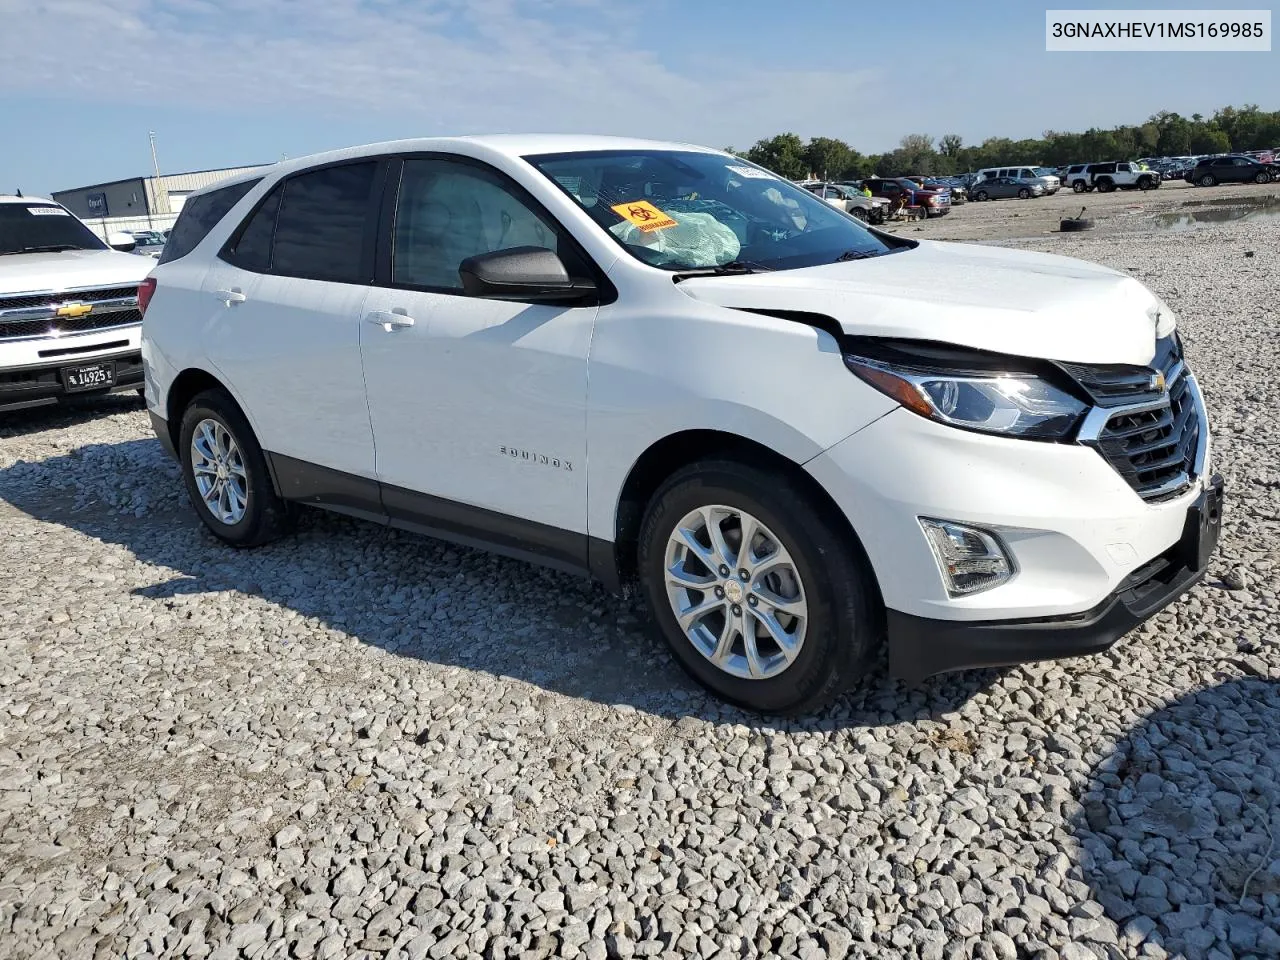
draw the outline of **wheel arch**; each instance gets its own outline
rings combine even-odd
[[[228,385],[216,375],[200,367],[190,367],[181,371],[170,384],[165,397],[166,428],[173,447],[181,458],[180,443],[181,422],[185,411],[194,397],[207,390],[215,389],[222,390],[245,418],[256,434],[257,429],[245,408]],[[267,455],[266,459],[271,482],[274,489],[279,493],[280,487],[275,475],[271,457]]]
[[[816,508],[846,536],[865,565],[876,608],[883,609],[878,583],[868,556],[856,531],[836,502],[818,480],[798,462],[759,442],[737,434],[709,429],[688,429],[668,435],[651,444],[635,461],[622,484],[614,513],[614,542],[607,544],[597,542],[593,552],[592,571],[610,587],[620,590],[637,580],[636,562],[640,529],[646,510],[654,495],[666,480],[677,471],[698,461],[733,460],[757,467],[764,466],[785,473],[807,492]]]

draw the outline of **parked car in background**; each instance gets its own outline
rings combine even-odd
[[[51,200],[35,197],[0,196],[0,409],[22,408],[143,387],[137,287],[154,265],[153,260],[130,256],[134,240],[126,233],[109,234],[109,246],[63,206]]]
[[[889,202],[882,198],[868,197],[855,188],[844,184],[815,182],[801,184],[808,190],[837,208],[869,223],[878,224],[885,222]]]
[[[1223,482],[1209,471],[1209,419],[1168,308],[1133,276],[1096,264],[1021,250],[912,240],[866,229],[804,189],[730,154],[678,144],[583,136],[505,136],[389,142],[290,161],[193,193],[143,294],[147,406],[201,523],[224,544],[255,548],[286,533],[295,505],[305,504],[598,577],[616,592],[635,581],[676,662],[717,695],[757,712],[811,712],[866,678],[886,651],[889,674],[913,682],[939,672],[1103,651],[1203,578],[1220,534]]]
[[[1280,165],[1273,163],[1264,163],[1239,154],[1201,159],[1185,176],[1186,180],[1198,186],[1211,186],[1222,183],[1254,182],[1264,184],[1280,177]]]
[[[1063,185],[1077,193],[1086,192],[1092,189],[1087,170],[1090,164],[1072,164],[1065,168],[1062,180]]]
[[[166,238],[158,231],[132,231],[131,234],[135,242],[134,253],[153,257],[158,257],[165,244]]]
[[[978,171],[980,180],[984,180],[999,177],[1034,181],[1039,183],[1046,194],[1056,193],[1061,184],[1055,173],[1042,174],[1036,171],[1047,168],[1039,168],[1028,165],[993,168],[985,168]],[[970,189],[971,196],[974,191]]]
[[[984,179],[975,185],[972,196],[975,201],[1012,198],[1029,199],[1045,195],[1045,189],[1038,180],[1012,177],[996,177]]]
[[[862,182],[875,196],[882,197],[894,204],[918,209],[925,217],[945,215],[951,209],[949,191],[929,189],[905,177],[899,178],[871,178]]]
[[[1102,192],[1111,192],[1115,190],[1139,189],[1145,191],[1159,188],[1163,179],[1158,173],[1141,167],[1134,161],[1112,162],[1090,164],[1086,169],[1087,187]]]

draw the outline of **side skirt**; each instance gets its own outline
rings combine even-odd
[[[488,551],[570,573],[602,580],[611,590],[608,565],[601,562],[606,548],[611,555],[613,544],[578,533],[481,508],[385,484],[276,453],[265,452],[278,494],[285,499],[380,523],[398,529]],[[615,568],[611,580],[618,580]]]

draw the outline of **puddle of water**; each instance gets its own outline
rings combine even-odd
[[[1204,201],[1188,201],[1184,206],[1197,206],[1194,210],[1173,211],[1154,215],[1153,220],[1158,227],[1175,232],[1194,229],[1199,225],[1242,221],[1255,222],[1280,218],[1280,196],[1271,195],[1263,197],[1235,200],[1220,206],[1198,206]]]

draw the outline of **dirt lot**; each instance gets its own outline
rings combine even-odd
[[[1059,236],[1059,220],[1078,216],[1085,207],[1084,217],[1095,220],[1097,234],[1148,232],[1179,232],[1213,225],[1249,213],[1251,221],[1280,218],[1280,186],[1275,184],[1260,186],[1251,184],[1202,188],[1177,180],[1166,182],[1156,191],[1142,192],[1136,190],[1079,194],[1063,189],[1052,196],[1023,200],[973,201],[955,206],[950,214],[921,223],[898,223],[888,227],[895,233],[941,240],[986,241],[1053,236]],[[1196,217],[1204,218],[1204,223],[1195,223]]]
[[[687,683],[646,628],[639,609],[577,579],[336,516],[311,513],[294,536],[260,551],[232,552],[203,533],[136,400],[113,400],[83,412],[30,412],[0,420],[0,956],[7,958],[214,957],[276,958],[611,957],[959,958],[1280,957],[1280,420],[1277,224],[1264,218],[1171,231],[1152,218],[1213,198],[1273,196],[1272,188],[1195,190],[1174,184],[1157,192],[970,204],[935,222],[901,227],[909,236],[980,239],[1094,259],[1139,277],[1174,307],[1214,422],[1214,462],[1231,491],[1223,543],[1203,584],[1108,652],[1093,658],[939,678],[911,691],[876,674],[822,715],[779,724],[723,707]],[[1084,236],[1045,232],[1083,203],[1101,226]]]

